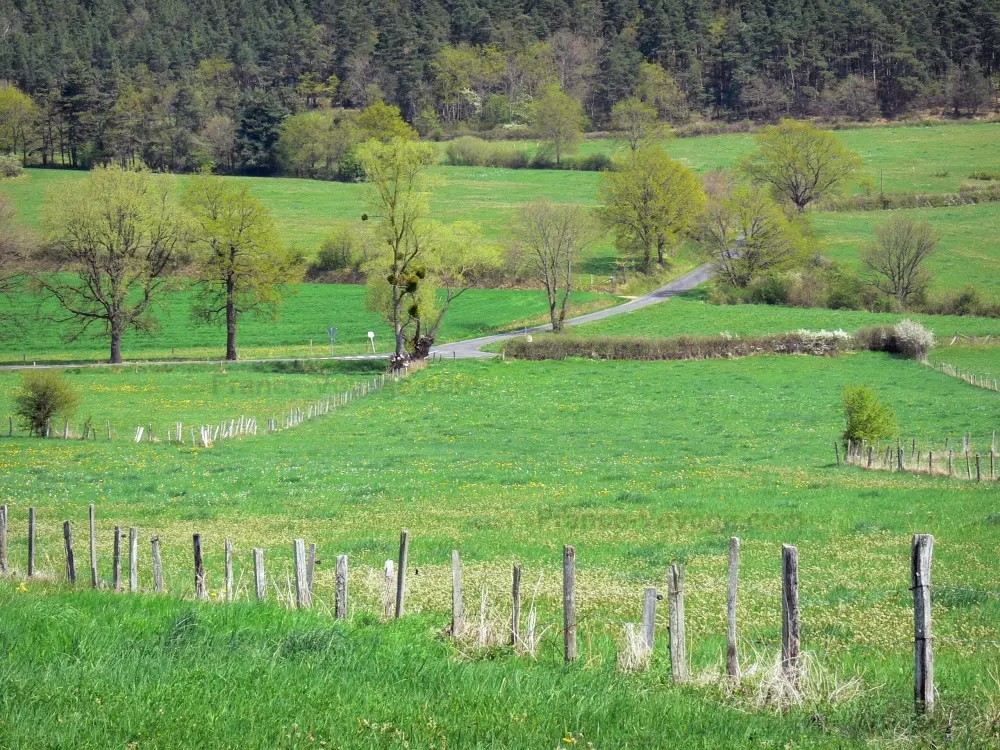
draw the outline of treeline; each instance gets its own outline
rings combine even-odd
[[[379,102],[398,107],[404,119],[427,137],[472,130],[514,134],[531,120],[532,102],[554,84],[578,102],[591,127],[608,127],[615,105],[634,96],[654,106],[663,120],[771,118],[818,113],[859,119],[933,105],[960,114],[984,109],[995,95],[1000,47],[1000,0],[967,0],[957,3],[839,0],[749,0],[735,4],[709,0],[607,0],[585,4],[512,0],[377,1],[339,0],[139,0],[3,0],[0,4],[0,76],[27,94],[4,124],[6,147],[39,164],[145,163],[158,169],[191,170],[212,162],[220,171],[273,172],[280,167],[278,144],[282,122],[296,113],[326,110],[333,119]]]

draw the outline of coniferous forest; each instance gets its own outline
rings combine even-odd
[[[278,144],[283,121],[295,113],[325,112],[302,125],[299,141],[312,142],[309,127],[332,129],[341,115],[380,103],[394,107],[425,137],[471,130],[501,136],[529,122],[532,98],[555,83],[578,102],[592,129],[608,127],[613,105],[632,96],[653,104],[663,120],[772,120],[782,116],[896,117],[930,106],[958,116],[988,109],[995,99],[1000,47],[1000,0],[740,0],[300,0],[5,0],[0,6],[0,77],[11,83],[2,93],[3,145],[32,163],[83,166],[111,160],[185,172],[211,162],[221,172],[271,173],[282,166]],[[327,144],[328,160],[338,160],[338,144]]]

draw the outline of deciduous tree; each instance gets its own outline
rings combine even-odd
[[[110,362],[121,363],[121,336],[128,330],[148,331],[155,328],[154,308],[168,287],[168,274],[176,257],[188,240],[185,223],[172,197],[172,184],[168,178],[112,167],[94,169],[86,179],[56,184],[47,197],[45,210],[49,239],[46,253],[51,264],[60,269],[60,274],[36,274],[34,284],[58,306],[55,321],[71,325],[71,339],[98,327],[110,338]]]
[[[554,332],[562,331],[573,287],[573,268],[584,250],[596,237],[598,233],[590,215],[581,206],[570,204],[557,204],[547,199],[540,198],[525,206],[521,211],[514,227],[515,237],[525,249],[525,261],[535,279],[543,285],[546,291],[551,325]]]
[[[599,195],[602,203],[600,215],[606,227],[614,233],[617,246],[621,252],[638,254],[643,271],[651,270],[655,251],[656,263],[665,264],[667,251],[686,233],[694,227],[705,198],[698,181],[686,166],[671,158],[659,147],[649,146],[631,152],[617,162],[614,170],[602,173],[599,184]]]
[[[193,236],[198,287],[193,309],[195,316],[209,322],[224,321],[226,328],[226,360],[237,360],[237,329],[239,320],[247,315],[265,316],[274,319],[290,285],[300,280],[304,269],[299,257],[283,247],[270,211],[249,190],[246,184],[203,173],[191,178],[184,195],[184,204],[193,218]]]
[[[818,129],[806,122],[784,119],[778,125],[763,127],[756,137],[757,150],[739,161],[738,169],[755,182],[770,186],[777,200],[791,202],[800,213],[810,203],[837,191],[862,165],[861,159],[855,153],[844,146],[834,133]]]
[[[938,240],[931,224],[925,221],[918,222],[905,215],[893,215],[889,220],[875,228],[876,239],[861,251],[861,260],[870,282],[879,292],[894,298],[901,308],[905,308],[908,302],[924,293],[931,280],[925,268],[925,262],[935,251]]]
[[[669,132],[658,119],[658,114],[655,108],[635,97],[630,97],[615,104],[611,113],[611,122],[613,129],[620,133],[620,137],[628,146],[630,150],[635,151],[644,146],[651,145],[657,140],[662,138]]]
[[[568,94],[562,91],[558,85],[552,84],[547,87],[542,95],[532,105],[532,125],[538,137],[544,140],[552,151],[557,165],[561,163],[562,157],[576,150],[582,138],[584,119],[580,103]]]
[[[802,260],[803,244],[801,235],[766,191],[760,186],[744,186],[708,201],[701,222],[701,234],[702,240],[721,277],[734,287],[745,288],[762,274],[787,268]]]

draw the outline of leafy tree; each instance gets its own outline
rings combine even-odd
[[[280,135],[280,125],[289,113],[273,94],[257,95],[250,99],[244,109],[236,133],[236,149],[243,167],[252,171],[271,172],[275,166],[275,157],[274,148]]]
[[[59,308],[54,321],[72,325],[72,340],[98,326],[110,339],[110,363],[121,363],[121,336],[128,330],[148,331],[156,327],[153,309],[169,286],[168,273],[187,241],[186,225],[172,198],[172,183],[165,177],[154,179],[146,172],[128,171],[117,167],[98,167],[83,180],[55,184],[47,197],[45,211],[48,234],[47,260],[62,272],[58,274],[35,274],[34,285]]]
[[[762,187],[739,187],[730,193],[709,200],[701,221],[701,234],[702,240],[720,275],[734,287],[745,288],[763,274],[787,268],[803,260],[803,244],[801,235],[788,220],[784,213]]]
[[[38,115],[36,106],[32,98],[13,85],[0,84],[0,149],[16,154],[19,149],[22,155],[22,163],[27,164],[27,155],[34,142],[34,129]]]
[[[435,153],[431,145],[397,137],[386,143],[373,139],[358,147],[358,156],[369,184],[368,205],[373,218],[378,219],[376,250],[370,277],[381,270],[389,291],[385,302],[375,303],[394,330],[395,345],[392,361],[393,367],[402,367],[411,355],[407,350],[407,331],[413,320],[420,317],[420,303],[427,298],[426,288],[420,288],[428,273],[424,261],[430,250],[430,238],[425,228],[429,194],[433,187],[426,174],[427,168],[434,163]],[[369,289],[380,282],[372,281]]]
[[[535,100],[532,107],[532,125],[539,138],[545,140],[554,153],[556,164],[560,164],[563,155],[576,151],[582,138],[582,129],[585,121],[580,103],[575,99],[561,90],[557,84],[550,84],[545,90],[541,97]]]
[[[810,203],[835,192],[861,167],[862,161],[855,153],[844,146],[834,133],[817,129],[808,123],[783,118],[780,125],[763,127],[755,138],[758,150],[739,160],[738,169],[755,182],[770,186],[777,200],[791,202],[800,213]]]
[[[979,109],[988,105],[990,98],[990,83],[983,74],[979,65],[974,60],[962,66],[953,66],[949,69],[944,81],[944,95],[948,106],[952,108],[954,114],[957,118],[964,110],[973,116]]]
[[[842,400],[845,414],[846,426],[843,435],[844,440],[873,442],[890,438],[897,434],[895,415],[891,409],[880,402],[874,390],[865,384],[857,386],[845,386],[842,390]]]
[[[533,277],[543,285],[546,291],[552,330],[557,333],[562,330],[573,288],[573,269],[585,248],[598,236],[592,219],[579,205],[565,204],[556,204],[547,199],[540,198],[522,208],[514,228],[515,237],[525,249],[526,262]]]
[[[79,405],[79,398],[66,378],[59,372],[53,370],[25,371],[21,386],[14,396],[15,413],[20,419],[22,426],[28,430],[29,434],[41,437],[45,436],[53,419],[58,417],[68,419],[72,417]]]
[[[872,286],[880,292],[895,299],[901,308],[905,308],[910,300],[922,298],[930,283],[930,277],[925,268],[925,262],[936,250],[938,239],[930,223],[925,221],[918,222],[906,215],[893,215],[890,219],[875,228],[876,239],[861,250],[862,265]]]
[[[418,136],[415,130],[403,120],[399,108],[381,102],[377,102],[366,108],[357,118],[356,127],[359,142],[373,139],[383,143],[388,143],[395,139],[415,140]]]
[[[656,109],[634,96],[617,103],[612,109],[611,116],[612,129],[620,132],[622,138],[631,150],[635,151],[644,146],[649,145],[664,137],[668,132],[658,120],[658,114]]]
[[[448,225],[428,221],[421,223],[417,229],[417,241],[425,246],[420,258],[424,273],[415,291],[408,293],[404,329],[406,351],[415,359],[426,358],[434,344],[441,325],[452,303],[459,297],[502,266],[502,258],[499,246],[484,240],[478,225],[470,222],[458,222]],[[368,309],[381,314],[390,322],[393,305],[393,288],[385,282],[384,256],[368,266],[368,279],[366,302]]]
[[[648,146],[628,153],[624,159],[616,160],[615,169],[601,174],[598,189],[602,205],[599,214],[605,226],[614,233],[617,246],[621,252],[639,254],[642,270],[647,272],[651,269],[655,252],[656,263],[665,264],[667,251],[694,227],[704,201],[704,195],[696,178],[686,166],[672,159],[659,147]]]
[[[279,162],[286,171],[301,177],[332,176],[338,166],[358,141],[358,131],[355,125],[354,113],[343,110],[309,110],[289,117],[282,124],[277,149]]]
[[[237,328],[239,320],[248,314],[276,319],[279,307],[292,284],[301,280],[303,269],[299,256],[283,247],[270,211],[250,191],[246,184],[233,182],[205,173],[191,178],[184,195],[184,204],[193,217],[193,237],[198,291],[193,310],[195,316],[208,322],[226,321],[226,360],[237,360]]]
[[[640,100],[656,109],[658,113],[659,118],[674,121],[686,119],[689,115],[684,93],[670,73],[657,63],[641,62],[639,66],[639,76],[638,93]]]

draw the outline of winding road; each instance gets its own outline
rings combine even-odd
[[[580,325],[631,312],[666,300],[679,294],[689,291],[712,277],[712,264],[704,264],[685,275],[659,288],[626,303],[566,320],[564,325],[571,326]],[[513,331],[445,344],[433,348],[431,353],[447,358],[486,358],[498,356],[494,353],[481,351],[481,347],[526,334],[545,332],[552,329],[551,323]]]

